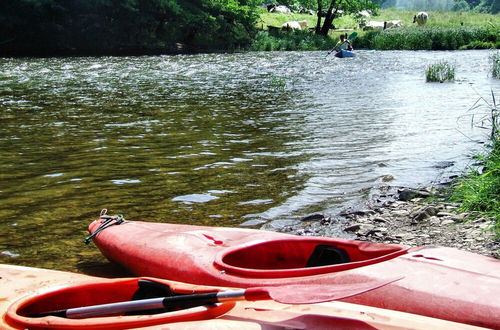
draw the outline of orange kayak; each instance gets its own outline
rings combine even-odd
[[[272,300],[252,301],[231,301],[167,311],[139,312],[125,314],[101,315],[96,317],[72,318],[40,314],[49,311],[78,307],[130,301],[168,294],[174,294],[181,297],[187,294],[213,292],[222,292],[228,288],[193,285],[153,278],[131,278],[109,279],[36,268],[5,265],[0,264],[0,329],[156,329],[168,327],[168,329],[278,329],[282,328],[295,329],[482,329],[477,327],[416,315],[371,307],[340,302],[329,302],[317,304],[303,304],[291,305],[278,303]]]
[[[403,278],[376,290],[349,297],[341,301],[418,314],[482,327],[500,328],[500,260],[450,248],[436,247],[409,247],[331,238],[297,236],[251,229],[223,228],[121,220],[108,218],[91,222],[89,229],[91,233],[98,232],[93,238],[95,244],[108,259],[124,266],[137,275],[162,278],[199,284],[246,288],[258,286],[303,285],[313,285],[360,284],[375,280],[388,280],[398,276]]]

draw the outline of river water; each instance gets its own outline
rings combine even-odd
[[[106,207],[111,214],[122,213],[127,219],[209,225],[236,226],[250,220],[298,219],[312,213],[333,214],[346,205],[359,203],[375,188],[382,185],[405,186],[425,185],[466,169],[471,163],[470,156],[483,151],[488,131],[475,127],[486,108],[470,109],[480,96],[491,102],[491,91],[500,96],[500,81],[491,77],[491,51],[434,52],[378,51],[359,51],[356,58],[338,59],[323,52],[280,52],[175,56],[18,59],[0,59],[0,262],[85,272],[92,265],[105,262],[95,247],[83,245],[87,226]],[[455,66],[457,82],[449,83],[425,83],[425,67],[445,60]]]

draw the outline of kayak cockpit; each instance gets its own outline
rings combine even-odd
[[[262,277],[287,277],[304,276],[335,272],[360,267],[390,259],[406,253],[409,248],[404,246],[335,239],[300,238],[296,239],[280,239],[269,241],[250,243],[226,249],[217,255],[215,261],[216,266],[222,270],[240,275]]]
[[[132,301],[141,302],[151,298],[162,297],[169,297],[188,294],[212,292],[216,289],[200,286],[194,287],[175,282],[145,278],[135,278],[131,279],[115,279],[96,281],[57,288],[25,297],[12,304],[5,315],[5,321],[15,328],[93,329],[119,329],[141,327],[177,322],[210,319],[220,316],[235,306],[233,302],[227,302],[205,306],[185,304],[181,307],[177,307],[120,313],[115,312],[98,316],[74,317],[67,314],[69,310],[84,307],[94,308],[107,304],[122,303]]]

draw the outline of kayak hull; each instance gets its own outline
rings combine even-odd
[[[340,50],[334,55],[339,58],[355,57],[357,55],[353,52],[348,50]]]
[[[158,329],[159,325],[168,325],[168,329],[249,329],[306,328],[310,329],[331,328],[333,323],[337,329],[480,329],[476,327],[405,313],[339,302],[301,305],[287,305],[278,303],[271,300],[227,302],[209,306],[202,306],[167,312],[160,312],[148,315],[113,315],[82,319],[69,319],[55,316],[33,317],[26,314],[84,306],[90,306],[103,303],[128,301],[140,287],[140,280],[167,288],[179,294],[211,292],[228,289],[226,288],[192,285],[171,281],[152,278],[131,278],[107,279],[43,269],[5,265],[0,265],[0,280],[2,291],[0,329],[7,329],[116,329]],[[154,294],[161,295],[163,291]],[[25,288],[20,291],[21,286]]]
[[[122,224],[106,228],[93,238],[96,245],[107,258],[124,266],[137,275],[150,276],[207,285],[237,287],[274,286],[292,284],[316,284],[331,285],[349,283],[353,284],[376,280],[390,280],[400,276],[404,278],[376,290],[341,300],[343,301],[412,313],[486,327],[500,327],[500,260],[450,248],[434,247],[407,247],[329,238],[305,237],[250,229],[222,228],[133,221],[126,221]],[[314,255],[316,250],[313,246],[327,246],[326,259],[317,258],[319,263],[308,267],[298,250],[303,250]],[[89,230],[92,234],[100,226],[101,219],[90,224]],[[337,260],[339,264],[328,264],[328,260]],[[347,257],[342,255],[340,250],[347,251]]]

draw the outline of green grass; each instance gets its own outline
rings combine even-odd
[[[379,14],[368,20],[385,21],[395,19],[403,20],[403,28],[393,29],[382,31],[362,31],[358,29],[358,21],[351,15],[342,16],[334,20],[335,28],[346,29],[354,29],[359,33],[358,38],[353,42],[355,48],[390,50],[442,50],[500,48],[500,15],[483,14],[469,12],[465,13],[457,12],[429,12],[429,20],[426,26],[420,27],[412,23],[414,11],[401,11],[393,9],[379,10]],[[252,50],[328,50],[331,44],[339,40],[339,35],[344,31],[330,31],[328,37],[334,40],[330,42],[323,42],[313,41],[304,30],[301,36],[308,39],[301,43],[297,39],[297,34],[273,34],[269,36],[271,40],[263,41],[265,35],[259,34]],[[279,27],[285,22],[291,20],[306,20],[310,29],[306,32],[314,34],[312,30],[316,25],[317,16],[304,14],[275,14],[262,10],[260,20],[257,24],[259,29],[266,31],[270,27]],[[278,41],[279,37],[286,40]]]
[[[493,230],[496,234],[497,238],[500,238],[500,135],[499,131],[500,125],[500,108],[499,110],[492,91],[492,101],[488,103],[485,99],[481,98],[472,109],[480,114],[479,122],[482,127],[487,120],[491,129],[490,135],[491,141],[491,148],[486,156],[480,156],[482,170],[473,169],[470,174],[465,177],[458,180],[452,189],[450,201],[461,203],[460,211],[473,213],[478,217],[488,217],[494,219],[495,223]]]
[[[445,61],[429,65],[426,69],[426,82],[434,82],[455,81],[455,70],[454,66],[449,63]]]
[[[452,12],[428,11],[429,19],[426,26],[443,27],[458,27],[462,26],[477,27],[485,27],[490,26],[491,28],[500,27],[500,15],[496,15],[470,12]],[[379,15],[371,18],[371,20],[382,21],[397,19],[402,20],[404,26],[417,26],[417,24],[412,23],[415,11],[402,11],[394,9],[379,10]]]
[[[426,26],[439,27],[479,27],[490,28],[497,31],[500,29],[500,14],[495,15],[469,12],[447,12],[431,11],[429,14],[429,19]],[[261,29],[267,29],[268,26],[280,27],[284,22],[292,20],[307,20],[308,26],[312,28],[316,26],[317,17],[315,15],[301,14],[279,14],[269,13],[263,9],[260,15],[260,19],[257,23],[257,27]],[[403,11],[392,9],[386,9],[384,10],[379,10],[377,16],[372,16],[369,20],[379,21],[396,20],[401,20],[404,26],[412,27],[417,25],[412,22],[415,11]],[[343,28],[358,29],[358,23],[352,15],[344,15],[334,20],[334,25],[338,28]]]

